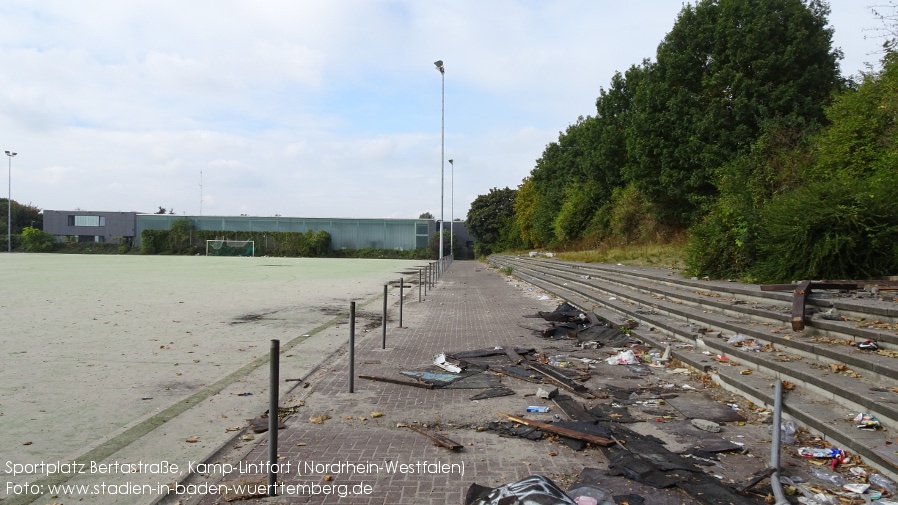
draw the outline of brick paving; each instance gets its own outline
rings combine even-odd
[[[309,379],[310,387],[296,389],[282,400],[282,406],[301,405],[296,414],[286,420],[287,428],[279,431],[279,464],[291,466],[278,477],[288,487],[281,496],[249,499],[248,503],[301,504],[417,504],[428,505],[461,504],[471,483],[494,486],[516,481],[534,473],[548,476],[565,489],[584,467],[607,468],[607,458],[596,448],[577,452],[552,441],[505,438],[481,428],[491,421],[502,420],[497,410],[522,415],[527,405],[543,401],[531,396],[537,385],[503,377],[502,384],[516,391],[516,395],[473,402],[469,398],[481,390],[471,389],[427,389],[355,378],[355,393],[348,393],[348,353],[344,352],[324,363]],[[402,328],[397,328],[398,309],[392,306],[385,351],[381,349],[380,327],[361,334],[357,326],[356,374],[411,380],[398,372],[426,367],[435,353],[508,346],[546,348],[547,342],[532,335],[527,326],[540,327],[541,321],[522,318],[539,310],[553,310],[559,300],[540,299],[540,294],[477,262],[455,262],[419,304],[417,285],[406,293]],[[695,502],[677,491],[653,490],[620,478],[604,486],[619,494],[634,492],[654,504],[686,504]],[[266,462],[268,447],[263,434],[248,454],[219,460],[236,464],[239,458],[244,464]],[[439,433],[465,446],[458,453],[439,447],[407,425]],[[203,505],[225,504],[224,498],[210,493],[200,500]],[[220,482],[226,482],[255,473],[234,471]],[[330,418],[319,424],[311,422],[310,418],[327,414]],[[753,470],[765,467],[763,458],[755,458]],[[551,420],[553,413],[532,415],[536,419]],[[757,430],[742,435],[758,439]],[[372,310],[382,302],[376,301],[365,309]]]

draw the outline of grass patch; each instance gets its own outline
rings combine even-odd
[[[619,246],[601,246],[597,249],[580,251],[562,252],[558,253],[557,257],[564,260],[592,263],[619,263],[630,266],[641,266],[681,270],[685,269],[685,241],[677,241],[672,243]]]

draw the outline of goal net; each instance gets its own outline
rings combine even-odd
[[[249,257],[254,256],[254,241],[250,240],[206,240],[206,256],[245,256]]]

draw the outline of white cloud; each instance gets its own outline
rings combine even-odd
[[[347,0],[338,2],[219,0],[132,2],[10,0],[0,4],[0,124],[3,147],[21,153],[13,161],[13,198],[44,208],[153,211],[159,206],[192,213],[215,214],[393,217],[415,217],[425,210],[439,216],[441,184],[447,216],[454,188],[456,217],[463,217],[471,200],[493,187],[517,187],[547,145],[580,115],[592,115],[600,87],[607,86],[613,74],[654,55],[655,47],[674,22],[682,2],[654,0],[636,2],[565,0],[540,2],[451,0],[417,1]],[[846,52],[845,73],[860,69],[880,43],[864,39],[863,29],[879,25],[866,8],[851,0],[834,0],[832,22],[836,29],[836,44]],[[445,152],[455,162],[453,183],[448,162],[441,182],[441,78],[432,63],[439,58],[445,61]]]

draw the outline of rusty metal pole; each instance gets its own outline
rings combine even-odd
[[[354,364],[355,330],[355,322],[356,302],[352,301],[350,304],[350,324],[349,353],[349,376],[348,389],[349,393],[354,393]]]
[[[270,384],[268,446],[268,450],[269,470],[267,478],[267,492],[268,496],[276,496],[276,489],[277,475],[276,466],[278,461],[277,456],[279,415],[279,340],[271,340],[270,361]]]
[[[400,293],[399,316],[399,327],[402,328],[403,318],[404,288],[404,278],[400,278]]]
[[[388,285],[386,284],[384,285],[383,300],[382,339],[382,349],[386,348],[387,322],[387,307]]]

